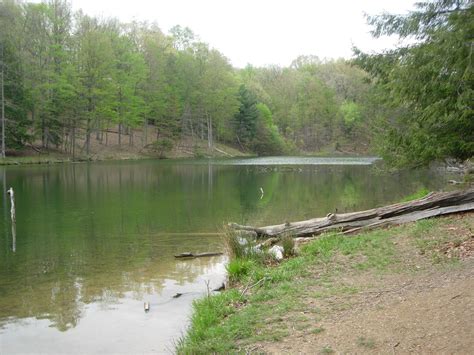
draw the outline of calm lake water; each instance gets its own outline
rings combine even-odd
[[[417,171],[382,174],[372,165],[374,158],[310,158],[287,157],[219,160],[145,161],[10,167],[0,168],[0,187],[2,191],[0,209],[0,353],[102,353],[173,352],[173,343],[185,331],[193,300],[206,294],[208,281],[210,289],[219,286],[225,278],[225,257],[217,257],[177,261],[172,255],[187,251],[198,252],[223,250],[219,233],[226,222],[263,225],[322,216],[337,209],[341,212],[371,208],[393,202],[421,188],[438,189],[445,186],[448,177],[437,171]],[[15,246],[12,240],[8,198],[3,192],[11,185],[15,192],[17,220],[17,236]],[[144,313],[144,301],[150,302],[150,312]],[[178,292],[184,294],[178,298],[171,297]]]

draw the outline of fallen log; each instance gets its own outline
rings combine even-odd
[[[234,229],[255,232],[258,237],[280,237],[284,235],[290,235],[294,237],[301,237],[321,234],[328,231],[335,230],[345,234],[349,234],[357,232],[363,229],[369,229],[392,225],[397,225],[437,216],[474,210],[474,187],[466,190],[461,190],[449,192],[443,192],[431,193],[422,198],[415,200],[363,211],[340,214],[329,214],[325,217],[296,222],[282,224],[262,227],[257,227],[241,225],[232,222],[228,226]]]
[[[207,252],[194,254],[190,252],[186,252],[173,256],[176,258],[193,258],[204,257],[219,256],[224,254],[221,252]]]

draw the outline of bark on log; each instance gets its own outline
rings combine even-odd
[[[402,224],[436,216],[474,210],[474,187],[466,190],[461,190],[449,192],[443,192],[431,193],[424,197],[413,201],[395,204],[378,208],[363,211],[341,214],[330,214],[326,217],[276,225],[261,227],[246,226],[233,223],[228,224],[230,227],[236,230],[254,231],[258,237],[278,237],[284,235],[290,235],[294,237],[300,237],[320,234],[332,230],[337,230],[345,234],[350,234],[365,229],[371,229],[377,227]]]

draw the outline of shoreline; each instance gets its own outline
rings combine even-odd
[[[236,155],[230,156],[219,154],[213,154],[195,156],[182,154],[182,155],[176,154],[172,156],[161,157],[156,155],[142,154],[144,155],[130,155],[126,154],[122,155],[118,154],[114,156],[102,156],[80,157],[74,159],[70,156],[59,154],[55,151],[50,153],[27,155],[20,155],[8,156],[4,159],[0,159],[0,166],[43,165],[77,163],[113,161],[129,161],[152,160],[164,160],[187,159],[205,159],[226,158],[230,159],[237,158],[271,158],[274,156],[259,156],[243,153]],[[331,158],[346,159],[355,158],[365,158],[376,159],[371,164],[381,161],[379,157],[360,155],[332,155],[328,154],[324,155],[286,155],[281,157],[290,158]],[[284,166],[287,164],[276,164]]]
[[[257,352],[261,353],[290,352],[350,353],[357,352],[381,353],[391,351],[396,347],[398,351],[435,351],[444,346],[443,350],[458,352],[472,348],[472,341],[464,334],[473,315],[466,311],[468,294],[473,293],[474,257],[474,212],[419,221],[401,226],[365,232],[349,238],[334,234],[327,234],[302,246],[297,256],[288,258],[279,263],[240,258],[232,260],[227,268],[232,287],[223,292],[195,302],[189,330],[176,346],[177,353],[200,353]],[[438,323],[430,318],[432,314],[442,314]],[[454,334],[447,340],[442,334]],[[420,313],[423,308],[427,314]]]
[[[0,166],[13,166],[36,165],[45,165],[68,164],[72,164],[92,162],[113,161],[126,161],[155,159],[159,158],[149,157],[134,157],[112,158],[95,159],[79,158],[73,160],[71,157],[65,157],[63,158],[45,155],[43,156],[31,156],[11,157],[7,157],[4,159],[0,159]]]

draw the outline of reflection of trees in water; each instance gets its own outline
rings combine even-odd
[[[223,222],[234,221],[258,225],[321,216],[338,208],[339,212],[369,208],[395,201],[423,186],[434,187],[441,179],[433,172],[402,172],[392,175],[376,175],[367,166],[315,166],[286,170],[277,168],[260,171],[258,167],[195,165],[141,162],[121,164],[75,164],[51,167],[8,168],[6,176],[16,192],[18,237],[17,253],[13,255],[6,236],[0,236],[5,242],[0,253],[0,319],[36,317],[46,317],[61,331],[76,325],[88,303],[94,302],[111,303],[130,292],[137,298],[146,293],[160,293],[165,279],[173,279],[180,285],[191,282],[213,265],[210,259],[176,263],[171,255],[186,251],[200,252],[220,248],[219,237],[167,236],[161,232],[199,232],[220,230]],[[260,186],[265,190],[264,197],[260,199]],[[0,231],[7,223],[0,218]],[[6,207],[2,204],[1,209],[6,213]]]
[[[367,209],[397,201],[408,194],[422,187],[427,187],[435,189],[443,186],[443,176],[435,171],[407,171],[394,174],[376,174],[370,166],[308,166],[299,168],[270,170],[269,172],[253,171],[254,179],[261,181],[253,185],[262,184],[266,194],[269,189],[271,198],[266,202],[265,207],[255,213],[248,214],[250,221],[239,221],[256,225],[263,225],[322,216],[337,209],[339,213]],[[275,186],[270,183],[270,176],[280,176]],[[254,197],[254,203],[258,206],[258,198]]]
[[[211,269],[217,259],[203,259],[198,261],[178,262],[170,255],[179,243],[157,243],[148,246],[150,250],[139,253],[129,253],[127,248],[110,252],[98,249],[94,253],[87,250],[71,252],[77,245],[49,251],[48,255],[36,255],[34,248],[19,250],[16,256],[0,262],[1,266],[10,265],[10,275],[2,274],[2,279],[9,277],[10,288],[2,287],[0,302],[0,324],[8,322],[12,319],[20,319],[33,317],[51,320],[51,325],[62,331],[76,326],[79,320],[84,314],[86,305],[95,302],[107,306],[116,302],[126,294],[140,300],[144,294],[159,294],[164,286],[165,279],[173,279],[180,285],[193,282],[197,277]],[[198,241],[195,237],[191,242],[214,245],[218,242],[215,237],[201,237]],[[154,248],[161,249],[159,253],[153,254]],[[183,248],[192,248],[184,243]]]

